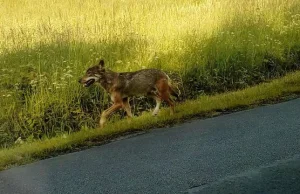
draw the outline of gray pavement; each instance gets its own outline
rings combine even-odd
[[[172,193],[296,193],[300,193],[300,99],[290,101],[275,105],[266,106],[244,111],[203,120],[196,120],[169,128],[157,129],[145,134],[114,142],[101,146],[78,152],[64,155],[0,172],[0,193],[6,194],[65,193]]]

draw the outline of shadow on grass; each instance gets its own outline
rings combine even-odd
[[[91,44],[79,42],[55,42],[51,44],[42,44],[32,48],[26,48],[12,52],[3,52],[0,56],[2,63],[2,74],[0,80],[0,88],[11,93],[9,104],[5,103],[0,111],[3,118],[0,118],[0,145],[7,147],[20,137],[24,140],[30,141],[37,138],[52,137],[64,133],[68,133],[79,130],[83,127],[95,128],[98,121],[100,111],[108,107],[109,103],[107,96],[99,87],[81,88],[77,81],[79,76],[81,76],[87,67],[94,65],[100,58],[104,58],[107,62],[107,67],[113,67],[116,61],[132,61],[138,54],[139,48],[143,49],[146,44],[144,40],[134,38],[110,43],[104,42],[100,42],[96,44]],[[35,107],[38,103],[42,103],[37,113]],[[9,125],[6,123],[10,121]]]
[[[261,19],[259,23],[250,17],[245,19],[237,18],[229,23],[223,25],[219,31],[209,38],[197,37],[197,35],[190,35],[183,38],[186,46],[183,52],[170,52],[166,54],[160,53],[151,60],[150,66],[161,68],[165,64],[172,64],[174,61],[182,67],[178,73],[180,74],[184,90],[183,94],[185,99],[197,98],[201,94],[207,94],[218,93],[241,89],[285,75],[286,73],[300,68],[300,43],[296,36],[290,36],[280,35],[280,32],[275,32],[271,25],[268,25],[268,21]],[[280,44],[273,43],[276,39],[282,43]],[[266,39],[269,35],[270,39]],[[292,31],[287,33],[293,33]]]

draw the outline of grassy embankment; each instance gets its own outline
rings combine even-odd
[[[281,100],[285,97],[300,93],[300,72],[291,73],[284,77],[273,81],[269,83],[265,83],[252,87],[238,91],[210,96],[202,96],[194,100],[188,100],[182,104],[179,104],[176,108],[176,114],[170,116],[168,108],[164,108],[157,117],[153,117],[150,113],[146,113],[138,117],[133,118],[129,120],[126,119],[110,123],[103,129],[95,129],[91,130],[87,129],[57,137],[37,141],[17,146],[13,148],[4,149],[0,150],[0,170],[16,165],[28,163],[38,159],[45,158],[62,153],[77,150],[82,148],[101,144],[106,142],[121,135],[139,131],[144,131],[156,127],[160,127],[181,122],[185,119],[196,117],[204,118],[218,115],[225,111],[240,110],[259,105],[264,102],[276,101]]]
[[[110,133],[115,134],[121,131],[154,127],[154,123],[176,122],[192,115],[227,108],[256,103],[264,98],[269,99],[288,93],[298,92],[298,74],[290,75],[282,81],[276,81],[270,85],[262,85],[255,89],[248,89],[239,93],[227,93],[209,97],[205,96],[198,98],[199,95],[225,92],[240,89],[281,76],[294,69],[298,69],[300,65],[300,2],[296,0],[257,0],[253,1],[241,0],[228,0],[218,1],[206,0],[197,2],[192,0],[164,1],[155,0],[147,1],[99,1],[93,0],[86,2],[69,0],[62,2],[52,0],[38,1],[34,0],[20,1],[1,0],[0,6],[0,92],[0,146],[2,147],[0,161],[2,167],[10,163],[22,163],[36,157],[40,157],[57,150],[67,149],[88,139],[108,137]],[[124,121],[118,121],[120,116],[116,114],[111,120],[115,122],[102,131],[88,129],[95,128],[101,111],[109,106],[108,96],[98,87],[83,88],[77,83],[77,79],[87,67],[95,63],[100,58],[105,58],[110,68],[119,71],[130,71],[150,67],[160,68],[171,73],[177,73],[182,83],[185,103],[178,107],[179,113],[169,118],[163,111],[161,116],[155,119],[146,115],[133,119],[129,125]],[[142,110],[152,107],[150,101],[135,99],[134,113],[139,116]],[[20,147],[9,149],[19,137],[26,143]],[[191,102],[187,99],[197,99]],[[197,107],[199,102],[202,107]]]

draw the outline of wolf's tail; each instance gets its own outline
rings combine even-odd
[[[180,90],[177,84],[175,84],[171,83],[171,81],[169,77],[168,78],[168,82],[170,93],[171,95],[177,98],[179,98],[181,94]]]
[[[175,98],[179,98],[181,93],[178,87],[176,86],[175,88],[173,85],[169,85],[170,89],[171,95],[177,97]]]

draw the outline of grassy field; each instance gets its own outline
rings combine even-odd
[[[160,68],[171,73],[177,74],[183,85],[183,99],[196,98],[200,95],[244,88],[285,74],[289,71],[300,68],[300,2],[296,0],[201,0],[197,1],[193,0],[141,0],[137,1],[131,0],[91,0],[87,1],[75,0],[58,1],[54,0],[39,1],[35,0],[0,0],[0,147],[8,148],[19,138],[28,143],[38,140],[96,127],[100,112],[109,106],[108,96],[99,88],[93,87],[87,89],[80,86],[77,81],[87,67],[92,65],[101,58],[106,59],[109,68],[118,71],[130,71],[150,67]],[[134,114],[140,114],[141,110],[149,108],[149,103],[145,104],[140,99],[135,99]],[[112,118],[112,122],[122,117],[122,113]]]

